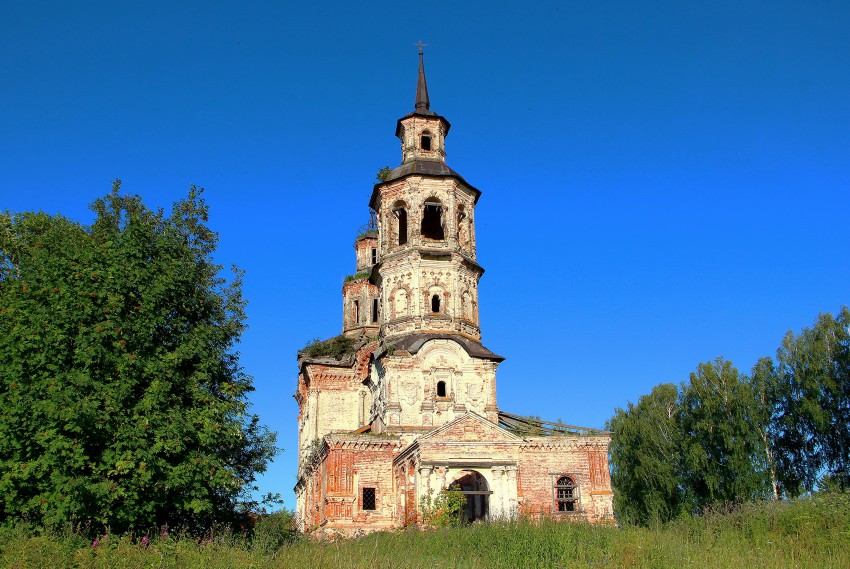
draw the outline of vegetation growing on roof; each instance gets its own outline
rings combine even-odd
[[[370,277],[370,272],[359,272],[359,273],[347,275],[344,280],[344,283],[346,283]]]
[[[356,350],[356,346],[353,340],[342,334],[323,341],[318,338],[310,341],[298,354],[314,358],[325,357],[336,359],[343,359],[346,355],[353,354]]]
[[[387,165],[387,166],[380,168],[376,175],[377,182],[382,182],[386,181],[389,177],[392,169]]]

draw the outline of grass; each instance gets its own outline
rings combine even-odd
[[[412,530],[375,534],[356,540],[320,543],[306,538],[282,542],[277,535],[261,532],[252,539],[225,530],[202,542],[187,536],[151,537],[148,546],[141,545],[139,536],[110,537],[95,547],[77,531],[35,536],[19,528],[0,529],[0,566],[13,568],[52,567],[134,568],[138,567],[271,568],[305,567],[316,568],[539,568],[608,567],[662,568],[666,567],[747,568],[850,568],[850,494],[827,494],[785,503],[763,503],[738,506],[730,512],[712,512],[652,528],[620,528],[571,523],[517,521],[475,525],[458,529]]]
[[[328,357],[339,360],[356,351],[356,346],[353,340],[342,334],[323,341],[317,338],[309,342],[303,349],[299,351],[299,355],[304,355],[317,358],[322,357]]]

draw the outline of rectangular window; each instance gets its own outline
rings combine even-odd
[[[377,324],[378,320],[378,308],[379,306],[378,299],[373,299],[372,310],[372,322]]]
[[[376,489],[369,487],[364,487],[362,490],[362,505],[361,509],[365,511],[372,511],[376,510]]]
[[[377,249],[372,247],[371,252],[371,261],[373,265],[377,263]]]

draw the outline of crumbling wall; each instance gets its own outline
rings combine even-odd
[[[608,468],[607,455],[610,438],[606,436],[550,436],[530,438],[520,448],[518,467],[518,486],[520,515],[535,517],[543,516],[555,518],[570,519],[582,518],[592,522],[613,520],[612,493]],[[565,476],[575,479],[579,493],[578,509],[573,512],[559,512],[555,487],[558,479]]]

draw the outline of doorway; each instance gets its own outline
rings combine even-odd
[[[487,518],[488,513],[489,497],[492,493],[489,489],[486,479],[479,472],[472,470],[464,470],[459,473],[459,477],[450,485],[450,490],[454,490],[459,491],[466,496],[466,503],[463,514],[466,521],[470,523],[479,520],[483,520]]]

